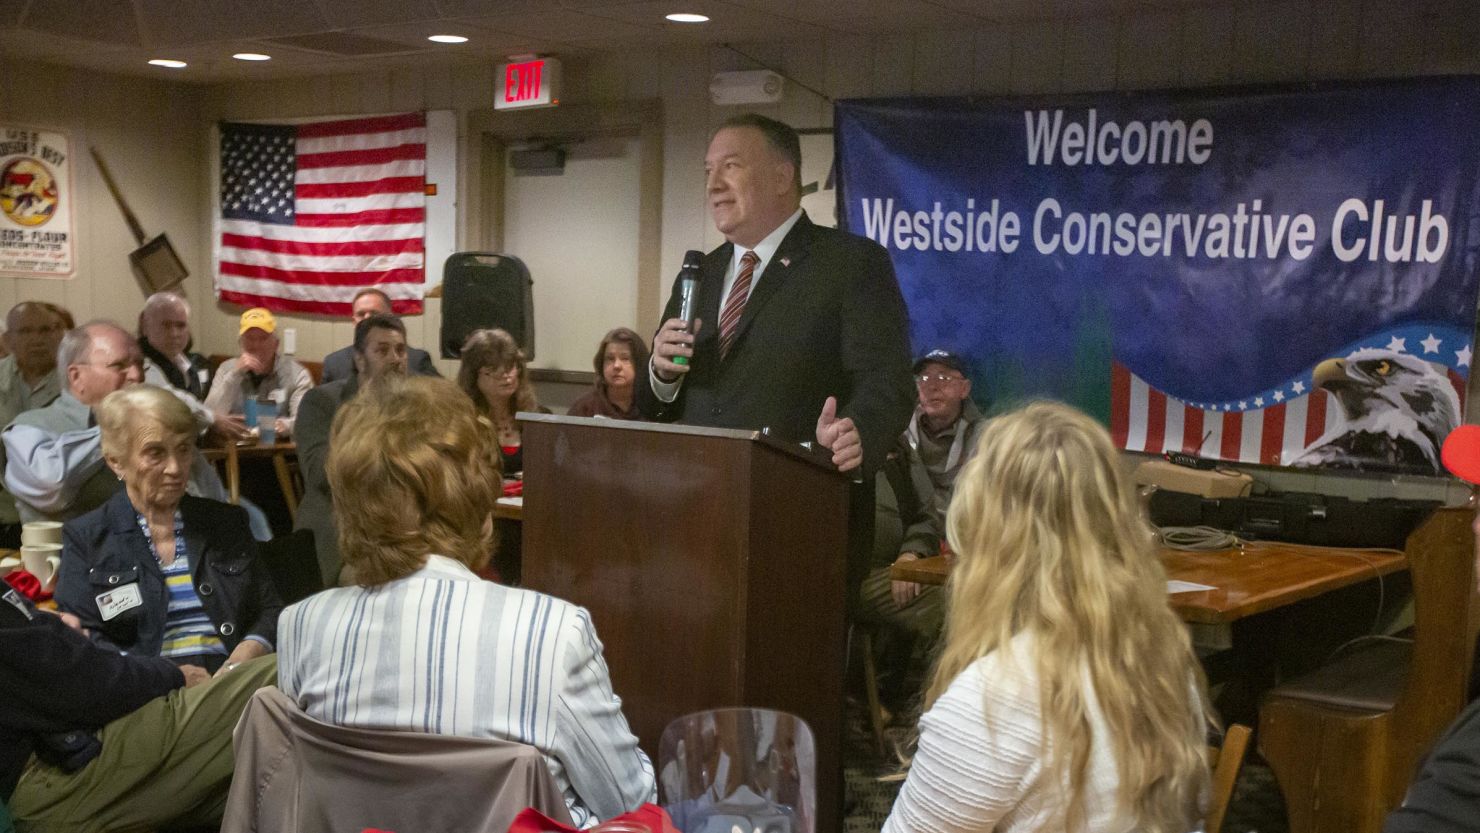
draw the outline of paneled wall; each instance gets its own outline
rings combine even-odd
[[[1170,3],[1098,13],[1094,10],[1130,4],[1044,1],[1043,7],[1078,10],[1067,16],[959,31],[836,38],[818,41],[736,45],[738,49],[796,78],[782,104],[756,109],[802,128],[831,126],[831,104],[801,84],[835,97],[961,94],[1000,95],[1365,78],[1480,72],[1480,4],[1467,0],[1310,0],[1302,2]],[[223,118],[285,118],[444,108],[460,113],[461,170],[468,172],[479,138],[467,136],[467,112],[490,109],[494,86],[493,59],[441,66],[286,81],[232,83],[203,89],[60,70],[41,73],[0,64],[0,116],[71,128],[80,146],[95,140],[115,159],[147,228],[168,229],[194,273],[188,292],[195,299],[210,299],[210,123]],[[720,243],[705,213],[701,163],[710,130],[734,110],[709,104],[707,81],[715,71],[753,68],[751,61],[724,47],[694,47],[565,58],[565,104],[612,104],[659,100],[663,124],[662,230],[659,304],[685,250]],[[0,306],[22,296],[64,301],[82,315],[133,316],[141,301],[121,258],[132,246],[120,218],[86,162],[77,167],[84,205],[78,216],[84,248],[83,274],[70,284],[0,279]],[[350,341],[349,324],[310,317],[284,317],[299,330],[298,355],[314,359]],[[206,353],[233,349],[236,310],[205,303],[198,313],[197,338]],[[459,248],[479,247],[478,184],[464,177],[459,193]],[[430,345],[437,336],[440,306],[431,300],[426,316],[408,322],[413,344]]]
[[[199,154],[200,102],[204,91],[196,87],[61,68],[8,62],[0,54],[0,123],[53,128],[67,132],[70,142],[74,193],[62,197],[71,200],[76,241],[77,274],[70,280],[0,277],[0,315],[20,300],[47,300],[70,308],[79,322],[95,317],[115,318],[133,330],[144,295],[130,270],[127,255],[137,246],[115,202],[109,195],[87,148],[97,146],[148,236],[165,231],[192,272],[204,273],[210,258],[201,230],[198,204],[204,183]]]

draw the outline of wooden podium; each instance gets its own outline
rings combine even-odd
[[[690,712],[726,706],[766,707],[796,713],[814,729],[818,757],[818,833],[841,831],[845,581],[849,482],[825,459],[757,432],[522,413],[524,452],[523,585],[585,606],[591,613],[625,714],[655,765],[659,736],[670,720]]]

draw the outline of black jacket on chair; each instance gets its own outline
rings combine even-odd
[[[75,614],[96,639],[133,654],[155,656],[161,649],[167,613],[168,593],[162,571],[151,550],[126,491],[121,490],[99,508],[65,523],[62,561],[55,596],[60,609]],[[259,562],[257,544],[250,533],[246,511],[237,506],[185,495],[180,504],[192,580],[204,608],[228,652],[251,634],[275,644],[278,618],[282,605],[267,572]],[[137,584],[143,602],[104,622],[96,597],[131,584]]]

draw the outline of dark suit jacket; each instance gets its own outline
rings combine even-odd
[[[358,375],[353,359],[353,345],[336,351],[326,356],[323,362],[320,385],[340,380],[354,378]],[[409,373],[416,375],[440,376],[428,352],[408,346],[407,356]]]
[[[138,522],[126,491],[121,490],[100,507],[65,523],[63,554],[55,596],[60,609],[75,614],[98,638],[133,654],[158,656],[164,632],[168,601],[164,577]],[[180,504],[192,580],[202,604],[228,652],[249,635],[258,635],[275,645],[278,616],[282,606],[271,580],[257,558],[257,546],[249,528],[246,511],[237,506],[185,495]],[[138,585],[144,603],[103,622],[95,597],[128,584]]]
[[[300,404],[295,429],[298,458],[305,485],[304,497],[300,503],[295,529],[312,529],[322,578],[325,587],[337,586],[341,563],[338,553],[332,502],[326,472],[330,430],[337,410],[358,392],[358,380],[356,376],[315,387],[304,396]]]
[[[903,430],[914,406],[905,306],[887,252],[871,240],[813,224],[804,214],[784,239],[747,300],[730,354],[721,362],[718,350],[718,323],[724,277],[734,253],[729,242],[706,255],[702,264],[697,316],[704,322],[695,342],[695,353],[674,404],[659,402],[645,377],[637,385],[638,406],[650,419],[729,428],[770,429],[773,436],[796,443],[814,439],[817,419],[827,396],[837,396],[840,416],[852,417],[859,430],[864,449],[866,473],[876,470]],[[679,300],[677,281],[662,320],[677,316]]]
[[[1480,701],[1476,701],[1464,710],[1437,743],[1408,791],[1402,806],[1391,813],[1384,824],[1383,833],[1457,833],[1476,830],[1480,820]]]

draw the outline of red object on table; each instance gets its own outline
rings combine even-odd
[[[5,582],[19,593],[33,602],[43,602],[52,598],[52,593],[44,590],[38,578],[24,569],[18,569],[4,575]]]
[[[511,497],[522,496],[524,482],[521,480],[515,480],[504,483],[501,494],[505,497]]]
[[[607,820],[595,828],[596,832],[602,830],[605,825],[615,822],[635,822],[645,826],[653,833],[680,833],[665,810],[648,802],[635,810]],[[533,808],[526,808],[515,819],[507,833],[577,833],[576,828],[552,820]]]

